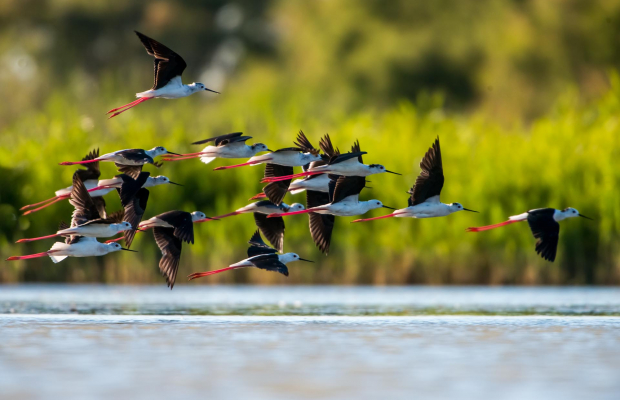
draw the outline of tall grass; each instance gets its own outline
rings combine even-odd
[[[404,176],[380,175],[370,177],[372,189],[363,191],[362,199],[376,198],[393,207],[406,207],[407,192],[419,171],[418,163],[436,136],[441,140],[446,181],[442,196],[443,202],[459,202],[482,213],[459,213],[433,220],[393,219],[350,225],[351,218],[337,218],[330,256],[325,257],[316,250],[309,234],[306,216],[288,216],[285,249],[315,260],[316,264],[291,264],[289,279],[262,271],[239,271],[206,279],[200,283],[230,282],[283,283],[470,283],[611,284],[620,282],[620,251],[617,246],[620,232],[620,163],[620,82],[615,74],[611,91],[596,102],[584,106],[570,92],[558,101],[552,112],[528,126],[503,127],[482,116],[446,115],[439,99],[430,96],[416,105],[406,102],[386,111],[367,111],[345,116],[336,108],[310,106],[303,94],[283,102],[276,92],[253,90],[246,95],[241,84],[213,101],[204,96],[172,101],[157,100],[140,106],[108,122],[102,112],[128,99],[110,96],[104,89],[101,96],[76,103],[70,95],[59,93],[46,102],[44,108],[26,112],[0,133],[0,250],[2,257],[44,251],[52,244],[48,240],[17,246],[14,240],[52,233],[60,220],[69,220],[71,208],[67,201],[26,217],[20,216],[19,207],[53,196],[54,190],[69,185],[74,168],[59,166],[57,162],[78,159],[97,146],[103,152],[132,147],[145,148],[162,145],[176,152],[198,151],[188,143],[218,134],[240,130],[273,148],[290,146],[298,129],[303,129],[314,143],[327,131],[341,150],[348,149],[354,139],[360,139],[367,163],[381,163]],[[214,172],[213,167],[230,163],[219,159],[207,166],[196,160],[166,164],[159,170],[147,167],[152,174],[164,174],[185,187],[163,186],[152,188],[146,218],[171,209],[193,211],[197,209],[211,216],[226,213],[248,203],[247,199],[261,190],[262,166]],[[0,281],[41,281],[161,283],[157,266],[160,254],[150,233],[138,234],[134,247],[140,254],[111,254],[101,258],[71,259],[56,265],[46,258],[22,262],[1,262]],[[190,272],[220,268],[245,256],[246,242],[255,228],[251,214],[196,226],[196,245],[184,245],[179,281]],[[467,227],[495,223],[534,207],[575,207],[596,221],[569,220],[562,223],[558,260],[554,264],[543,261],[534,253],[534,240],[526,224],[476,234],[464,232]],[[109,211],[121,208],[115,193],[106,197]],[[103,178],[116,174],[113,164],[101,164]],[[286,202],[305,202],[303,195],[287,197]],[[384,212],[376,209],[366,216],[376,216]]]

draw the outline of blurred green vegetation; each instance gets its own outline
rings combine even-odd
[[[8,0],[0,5],[0,95],[4,100],[0,112],[0,257],[48,250],[51,241],[15,245],[14,240],[52,233],[60,220],[69,220],[71,209],[67,201],[26,217],[20,216],[19,207],[51,197],[56,189],[69,185],[74,168],[57,166],[57,162],[77,159],[98,146],[103,153],[124,148],[149,148],[160,144],[176,152],[197,151],[191,141],[240,130],[273,148],[290,146],[298,129],[303,129],[315,144],[327,132],[342,150],[359,138],[368,162],[382,163],[405,176],[377,175],[361,198],[378,198],[391,207],[406,207],[406,192],[417,177],[419,160],[437,135],[441,139],[446,179],[442,200],[481,211],[428,220],[397,219],[350,225],[351,218],[337,219],[331,253],[327,258],[316,251],[309,235],[306,216],[288,216],[285,249],[316,260],[318,264],[290,265],[291,277],[250,270],[216,276],[203,282],[312,283],[433,283],[616,284],[620,282],[620,255],[616,245],[620,231],[620,171],[615,162],[620,154],[620,81],[612,70],[620,60],[620,3],[613,1],[369,1],[188,1],[122,2],[67,0],[32,1]],[[221,159],[206,166],[195,159],[146,169],[186,185],[153,187],[146,218],[171,209],[202,210],[208,215],[224,214],[244,205],[261,187],[262,167],[213,172],[212,167],[232,163]],[[71,259],[53,265],[49,258],[1,264],[0,282],[41,281],[161,283],[157,267],[159,255],[151,234],[139,235],[134,246],[141,254],[112,254],[101,258]],[[130,101],[134,93],[151,87],[151,62],[131,30],[138,29],[180,52],[189,64],[184,80],[202,82],[222,95],[200,94],[181,100],[148,102],[108,122],[105,111]],[[250,214],[196,226],[196,245],[184,246],[179,281],[190,272],[219,268],[244,257],[247,240],[255,228]],[[559,256],[553,265],[538,258],[528,227],[519,225],[477,234],[464,232],[466,227],[494,223],[531,208],[573,206],[596,221],[570,220],[562,223]],[[110,211],[121,208],[113,193],[106,197]],[[101,164],[103,178],[116,174],[113,165]],[[305,202],[303,194],[285,198],[285,202]]]

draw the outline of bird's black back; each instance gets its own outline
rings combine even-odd
[[[339,176],[336,178],[330,180],[329,185],[330,199],[333,204],[341,201],[350,196],[359,195],[362,189],[365,187],[366,181],[365,177],[353,176]]]
[[[209,138],[191,143],[195,145],[207,143],[213,141],[217,147],[236,142],[244,142],[253,137],[249,136],[243,136],[242,132],[236,132]]]

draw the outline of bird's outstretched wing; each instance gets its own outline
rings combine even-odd
[[[332,179],[330,182],[330,192],[334,194],[331,195],[331,202],[334,203],[341,201],[348,197],[353,196],[359,196],[361,190],[365,187],[366,181],[365,177],[353,176],[340,176],[336,179]],[[333,193],[331,188],[333,187]]]
[[[174,230],[174,235],[182,241],[193,244],[194,242],[194,236],[192,216],[189,212],[174,210],[157,215],[156,218],[166,222],[175,227]]]
[[[130,223],[134,229],[124,231],[124,239],[128,249],[131,245],[140,222],[145,212],[149,196],[149,191],[142,187],[133,197],[129,203],[124,206],[124,216],[123,220]]]
[[[182,247],[182,242],[176,237],[172,228],[155,227],[153,230],[154,237],[157,244],[162,253],[162,258],[160,259],[159,266],[160,271],[165,278],[168,285],[171,289],[173,288],[178,270]]]
[[[553,262],[556,257],[559,235],[560,226],[558,222],[553,219],[552,214],[551,216],[546,213],[529,213],[527,219],[529,225],[533,235],[537,240],[535,248],[537,253],[544,259]]]
[[[319,146],[321,150],[327,156],[329,160],[330,159],[339,155],[340,153],[338,149],[334,147],[330,137],[329,134],[325,134],[325,136],[324,137],[320,139]]]
[[[126,165],[115,163],[115,165],[120,173],[128,176],[134,179],[138,179],[139,176],[143,169],[143,165]],[[160,168],[163,164],[163,162],[154,162],[152,163],[155,167]]]
[[[287,192],[291,182],[291,178],[283,181],[272,182],[266,185],[263,189],[263,191],[269,200],[273,203],[277,205],[281,204]],[[264,178],[269,178],[282,176],[293,175],[294,171],[293,167],[279,165],[267,163],[265,166]]]
[[[362,152],[361,149],[360,145],[359,140],[356,140],[352,146],[351,151],[353,153],[361,153],[358,158],[359,163],[363,164],[363,159],[362,154],[365,154],[365,152]]]
[[[148,54],[154,57],[154,84],[151,90],[157,90],[167,85],[170,81],[172,79],[178,76],[181,76],[186,67],[186,64],[182,57],[164,45],[136,31],[135,31],[146,50]]]
[[[302,130],[300,130],[296,139],[295,145],[299,147],[304,153],[308,153],[317,154],[319,153],[319,150],[314,148],[315,147],[311,144]]]
[[[267,218],[266,214],[257,213],[253,213],[256,225],[262,233],[267,239],[279,252],[283,252],[283,246],[285,227],[284,221],[282,217]]]
[[[83,182],[80,178],[77,172],[73,176],[73,185],[69,202],[74,208],[71,225],[72,227],[80,225],[94,219],[99,219],[102,217],[99,213],[97,206],[88,192]]]
[[[276,254],[278,251],[270,247],[264,242],[260,234],[259,230],[256,230],[252,237],[248,242],[251,245],[248,249],[247,254],[249,258],[259,255],[270,254]]]
[[[309,226],[312,238],[319,250],[325,254],[328,254],[331,240],[332,233],[335,221],[335,216],[331,215],[314,213],[309,213]],[[307,208],[317,207],[329,203],[329,194],[315,191],[307,191],[306,194],[307,204]]]
[[[409,190],[410,196],[408,203],[410,207],[422,203],[428,199],[436,196],[438,201],[444,182],[444,178],[439,138],[437,138],[432,146],[427,152],[420,163],[421,172],[417,178],[413,187]]]
[[[82,181],[93,180],[98,180],[101,175],[99,165],[99,161],[94,162],[83,165],[88,169],[78,169],[76,172],[79,176]],[[86,155],[82,160],[83,161],[93,160],[99,157],[99,149],[95,149]]]

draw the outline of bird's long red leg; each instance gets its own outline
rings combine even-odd
[[[240,167],[245,166],[254,165],[267,162],[271,160],[272,159],[266,159],[268,160],[254,161],[250,161],[245,163],[229,166],[222,166],[214,168],[215,172],[217,170],[222,170]]]
[[[296,174],[290,175],[273,177],[269,177],[263,178],[260,182],[262,183],[275,182],[298,178],[315,175],[318,175],[326,173],[326,171],[306,171],[308,172],[304,172]]]
[[[352,223],[363,222],[381,219],[389,218],[397,216],[397,215],[406,214],[406,212],[403,212],[399,213],[394,213],[382,216],[364,219],[358,219],[351,222]]]
[[[20,211],[24,211],[37,206],[53,201],[59,197],[57,196],[45,200],[37,203],[36,203],[24,206],[21,209],[20,207]]]
[[[53,253],[59,250],[50,250],[46,252],[45,252],[28,255],[22,256],[12,256],[6,259],[6,261],[20,260],[36,258],[47,256],[52,253]]]
[[[250,198],[249,200],[254,200],[264,198],[266,197],[266,194],[263,192],[261,192],[257,194]]]
[[[94,191],[106,189],[113,188],[112,186],[108,186],[104,185],[105,186],[98,186],[87,190],[89,193]]]
[[[118,111],[111,115],[108,119],[110,119],[134,107],[141,103],[154,98],[155,97],[143,97],[125,106],[119,108],[122,108],[122,110]]]
[[[55,203],[67,198],[68,197],[61,196],[50,202],[40,207],[32,209],[23,213],[24,217],[26,215],[28,215],[41,210]]]
[[[241,212],[236,211],[230,213],[218,216],[212,217],[212,219],[217,220],[231,216],[242,214]],[[198,221],[195,223],[200,223],[207,222],[210,220],[208,219],[204,220]]]
[[[213,155],[213,153],[192,153],[185,155],[177,156],[173,158],[163,158],[163,161],[178,161],[182,160],[191,159],[202,157],[209,154]]]
[[[230,266],[228,267],[208,272],[194,273],[188,275],[188,281],[191,280],[207,276],[216,274],[230,270],[242,268],[247,267],[245,266]]]
[[[509,220],[504,222],[492,225],[485,226],[479,227],[471,227],[466,229],[467,232],[477,232],[489,230],[515,223],[524,221],[522,220]]]
[[[106,114],[109,114],[122,109],[126,107],[134,105],[140,102],[141,98],[139,98],[127,104],[113,109],[107,112]]]
[[[313,209],[309,209],[298,211],[283,213],[273,213],[268,215],[267,217],[270,218],[286,216],[299,214],[308,213],[319,211],[327,210],[327,208],[311,208]]]
[[[57,237],[60,235],[56,234],[52,234],[54,235],[42,236],[44,237],[30,238],[26,238],[16,241],[16,243],[22,243],[29,242],[46,239]]]
[[[62,162],[58,164],[60,165],[76,165],[87,164],[96,162],[100,161],[104,161],[101,159],[95,159],[91,160],[88,160],[72,162]]]

